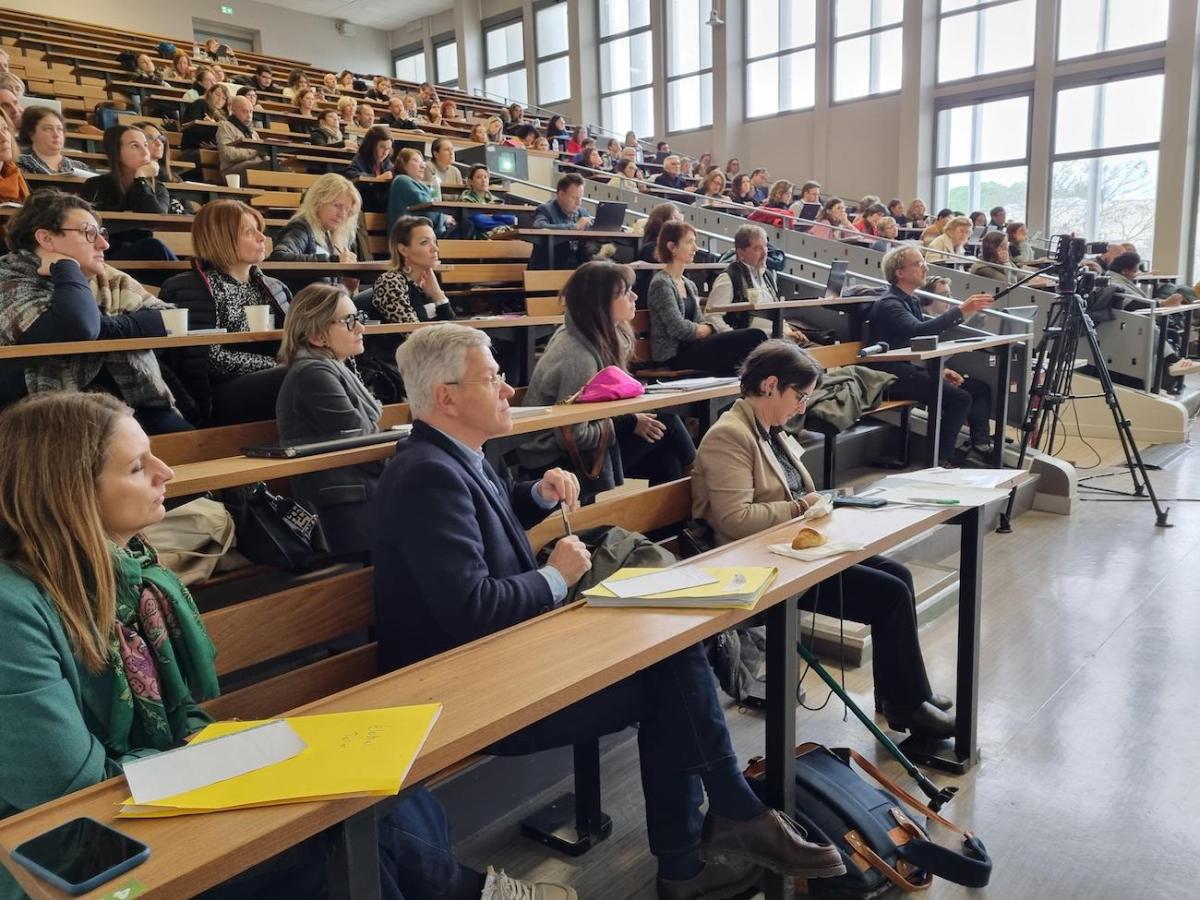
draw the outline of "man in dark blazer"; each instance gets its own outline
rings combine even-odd
[[[552,610],[591,565],[587,550],[576,537],[561,538],[544,567],[537,568],[525,531],[561,503],[566,509],[576,508],[579,488],[575,475],[553,468],[538,481],[515,484],[497,474],[482,454],[483,443],[511,431],[511,389],[500,374],[486,333],[455,323],[425,327],[408,338],[396,355],[414,418],[413,432],[386,467],[374,501],[376,627],[382,670],[403,666]],[[512,756],[585,741],[637,724],[650,847],[659,862],[659,897],[732,896],[756,882],[763,866],[784,874],[818,878],[845,872],[835,848],[808,843],[798,826],[761,804],[741,774],[717,695],[713,675],[701,648],[697,644],[496,743],[488,751]],[[702,783],[709,796],[709,815],[702,815]]]
[[[924,285],[929,270],[921,250],[913,244],[898,246],[885,256],[880,267],[891,288],[874,303],[869,314],[868,343],[887,342],[891,349],[907,348],[913,336],[939,335],[992,305],[995,299],[989,294],[972,295],[960,305],[954,305],[937,317],[926,318],[914,293]],[[941,424],[938,461],[951,464],[959,432],[964,424],[969,422],[972,448],[985,455],[992,450],[989,429],[991,409],[991,393],[987,384],[945,367],[941,395]],[[872,366],[896,375],[898,379],[887,388],[890,398],[912,400],[924,403],[932,416],[938,407],[938,383],[924,365],[902,362]]]

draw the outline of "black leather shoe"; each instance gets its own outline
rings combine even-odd
[[[941,739],[953,736],[955,725],[955,716],[939,709],[930,702],[912,705],[900,705],[885,701],[883,711],[890,728],[897,731],[908,731],[915,737]]]
[[[933,693],[929,699],[929,703],[941,710],[946,711],[952,708],[954,704],[952,699],[948,696],[937,693]],[[884,702],[877,692],[874,695],[874,707],[876,715],[882,715],[884,710]]]
[[[778,811],[770,809],[753,819],[745,821],[729,820],[710,813],[705,818],[702,833],[701,853],[704,859],[728,863],[739,861],[751,862],[782,876],[810,878],[832,877],[845,874],[846,868],[837,849],[829,844],[816,844],[808,841],[806,832],[800,825]]]
[[[670,880],[659,877],[656,881],[657,894],[660,900],[728,900],[739,896],[757,885],[762,875],[761,868],[750,863],[740,862],[725,864],[711,861],[706,863],[702,871],[692,878],[683,880]]]

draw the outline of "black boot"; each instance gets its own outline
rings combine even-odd
[[[953,737],[955,726],[955,716],[942,710],[928,702],[910,705],[895,704],[885,700],[883,712],[891,729],[898,731],[909,731],[913,736],[925,738],[940,739]]]

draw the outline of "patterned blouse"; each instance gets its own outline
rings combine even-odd
[[[383,319],[391,323],[421,322],[436,319],[448,320],[456,318],[449,303],[437,304],[401,271],[393,270],[384,273],[376,280],[373,292],[373,303]]]
[[[218,272],[210,272],[208,276],[215,302],[216,326],[231,332],[243,332],[251,330],[245,312],[245,306],[269,304],[269,299],[263,295],[252,281],[241,283],[231,276]],[[218,377],[230,378],[272,368],[276,365],[276,359],[263,354],[232,349],[233,345],[212,345],[209,349],[210,368]]]
[[[81,165],[64,156],[58,170],[54,170],[44,161],[33,152],[20,154],[18,165],[23,171],[34,174],[51,175],[68,175],[86,172]]]

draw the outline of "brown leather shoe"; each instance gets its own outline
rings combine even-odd
[[[706,816],[702,833],[701,853],[705,859],[726,862],[743,860],[755,863],[783,876],[810,878],[832,877],[845,874],[846,868],[837,849],[831,845],[819,845],[806,840],[807,834],[799,824],[773,808],[749,821],[735,821],[722,818],[711,813]]]
[[[736,861],[728,864],[709,861],[697,876],[683,880],[656,879],[657,894],[660,900],[728,900],[739,896],[757,885],[763,873],[760,867],[747,862]]]

